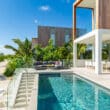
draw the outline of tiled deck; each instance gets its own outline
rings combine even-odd
[[[80,76],[95,83],[106,88],[110,90],[110,73],[107,74],[105,73],[99,75],[95,74],[95,73],[93,69],[83,68],[73,68],[72,71],[73,69],[73,73],[75,73],[75,74]]]

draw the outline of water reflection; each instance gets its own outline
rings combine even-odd
[[[39,83],[38,102],[38,110],[110,110],[110,96],[108,91],[108,93],[101,88],[94,84],[81,79],[74,75],[54,74],[56,75],[49,74],[47,75],[40,75],[39,79]]]

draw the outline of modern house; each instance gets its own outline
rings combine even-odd
[[[43,47],[47,46],[48,44],[49,39],[52,39],[53,41],[53,45],[57,46],[61,46],[65,44],[63,43],[66,43],[74,38],[72,36],[73,31],[72,28],[63,27],[59,27],[45,26],[38,26],[38,37],[36,38],[32,38],[32,43],[33,47],[37,44],[39,44]],[[84,29],[80,30],[82,29],[77,29],[77,36],[82,35],[84,34],[86,30]]]
[[[77,58],[77,44],[92,44],[92,58],[91,62],[93,66],[95,69],[95,73],[98,74],[103,73],[103,69],[102,54],[102,44],[108,42],[110,42],[110,0],[76,0],[74,4],[73,5],[73,25],[74,33],[73,31],[74,41],[74,65],[75,67],[84,66],[82,67],[86,66],[86,62],[87,63],[85,60],[79,61]],[[76,31],[77,21],[76,16],[77,12],[77,8],[90,9],[92,12],[92,31],[88,33],[87,33],[84,35],[77,38],[76,33],[77,33]]]

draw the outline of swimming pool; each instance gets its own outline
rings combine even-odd
[[[38,106],[37,110],[110,110],[110,95],[109,91],[102,88],[93,83],[87,81],[82,79],[79,77],[75,75],[71,74],[70,75],[64,74],[40,74],[39,77],[39,82],[38,99]]]

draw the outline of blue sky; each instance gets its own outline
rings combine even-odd
[[[28,38],[31,40],[32,37],[37,37],[37,26],[40,25],[51,26],[68,27],[72,27],[72,5],[74,2],[74,0],[0,0],[0,52],[9,53],[11,53],[11,51],[5,49],[2,47],[6,44],[15,45],[12,41],[13,38],[19,38],[23,40],[27,37]],[[90,21],[87,23],[83,23],[88,21],[86,20],[91,18],[90,17],[91,13],[87,10],[80,11],[82,10],[78,8],[77,13],[78,11],[77,18],[78,23],[77,27],[82,28],[88,28],[89,31],[90,27]]]

